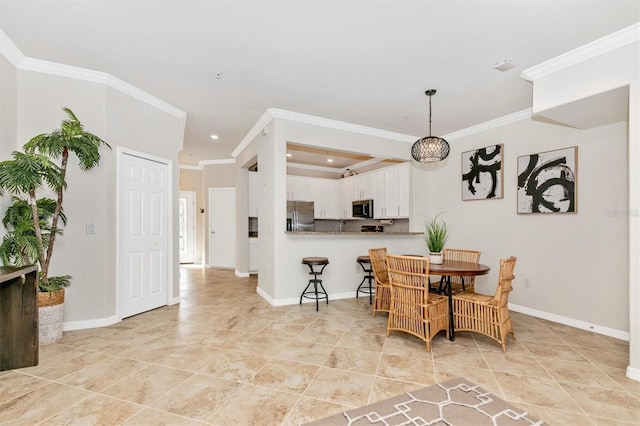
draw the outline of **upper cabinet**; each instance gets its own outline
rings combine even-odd
[[[287,200],[306,201],[314,201],[314,215],[316,219],[352,219],[352,202],[356,200],[374,199],[374,218],[378,219],[389,218],[408,218],[410,202],[410,163],[404,163],[375,171],[338,180],[291,176],[287,176]]]
[[[248,171],[248,194],[249,198],[248,202],[249,212],[248,217],[258,217],[258,172]]]
[[[352,201],[354,201],[354,182],[353,178],[346,178],[338,181],[338,185],[339,201],[338,205],[340,217],[344,219],[349,219],[353,218],[352,209]]]
[[[399,166],[394,166],[380,171],[374,172],[373,177],[374,218],[378,219],[387,218],[402,218],[409,217],[410,213],[410,164],[403,164]]]
[[[357,175],[351,178],[353,181],[353,200],[364,200],[373,198],[373,176],[370,174],[365,174],[361,175]]]
[[[309,178],[292,176],[287,176],[287,201],[311,201],[309,195]]]
[[[318,219],[338,219],[341,217],[338,210],[338,183],[336,180],[326,179],[309,179],[309,199],[314,202],[314,217]]]

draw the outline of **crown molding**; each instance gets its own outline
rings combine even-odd
[[[241,141],[236,147],[231,154],[232,157],[235,158],[246,148],[257,135],[261,133],[263,128],[269,124],[273,119],[274,117],[271,113],[271,109],[267,109],[260,117]]]
[[[179,169],[184,170],[193,170],[198,171],[202,170],[202,167],[198,165],[193,165],[179,164]]]
[[[180,122],[180,134],[182,140],[186,123],[186,113],[183,111],[139,89],[134,86],[111,75],[106,73],[63,64],[26,57],[20,50],[8,37],[1,29],[0,31],[0,54],[4,55],[18,70],[28,71],[64,77],[84,81],[103,84],[117,90],[143,102],[157,109],[167,113],[177,118]]]
[[[409,142],[413,143],[418,137],[369,127],[305,114],[273,108],[269,108],[261,116],[247,134],[237,146],[232,153],[232,157],[237,157],[262,130],[267,125],[275,118],[284,119],[297,122],[356,133],[404,142]]]
[[[78,80],[103,84],[126,94],[148,104],[177,118],[182,119],[186,118],[186,113],[134,86],[107,73],[36,59],[25,57],[18,68],[22,70],[70,78]]]
[[[198,167],[203,167],[209,165],[218,165],[231,164],[235,164],[235,159],[233,158],[228,158],[226,159],[205,160],[201,160],[198,165],[200,166]]]
[[[314,125],[366,135],[406,142],[413,142],[417,139],[415,136],[364,126],[346,122],[329,119],[280,109],[268,109],[274,118],[285,119],[302,123]]]
[[[203,160],[199,161],[198,165],[179,164],[179,169],[190,170],[195,170],[202,171],[205,166],[210,165],[218,165],[235,164],[235,158],[229,158],[227,159]]]
[[[603,54],[631,43],[640,40],[640,23],[634,24],[570,51],[523,71],[519,77],[529,81],[533,81],[557,71],[561,70],[589,59]]]
[[[288,168],[319,171],[338,174],[344,173],[345,169],[338,169],[330,167],[324,166],[296,163],[291,162],[287,162],[287,168]]]
[[[347,170],[348,169],[357,169],[365,167],[376,164],[383,161],[388,158],[379,157],[375,157],[368,160],[365,160],[358,163],[355,163],[348,167],[343,168],[343,172]]]
[[[441,136],[447,140],[454,140],[458,139],[492,129],[510,124],[519,121],[532,118],[532,108],[529,108],[504,116],[457,131]]]
[[[25,56],[0,28],[0,52],[14,67],[18,68],[25,58]]]

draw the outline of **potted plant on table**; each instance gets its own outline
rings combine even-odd
[[[430,263],[435,264],[441,264],[443,260],[442,251],[448,238],[448,230],[445,222],[438,217],[442,214],[442,212],[431,218],[427,218],[425,221],[425,239],[429,254]]]
[[[67,220],[63,210],[64,192],[67,186],[66,177],[69,157],[72,153],[78,158],[80,170],[88,171],[96,167],[101,157],[100,150],[102,146],[110,147],[105,141],[87,131],[69,108],[63,108],[68,118],[62,121],[60,128],[50,133],[37,135],[23,146],[23,152],[13,151],[11,160],[0,162],[0,194],[12,193],[12,203],[3,216],[3,224],[8,231],[0,245],[0,256],[4,264],[19,265],[39,263],[39,298],[40,344],[54,343],[62,338],[64,288],[70,285],[71,276],[48,276],[56,238],[63,233],[59,222],[66,226]],[[45,193],[54,194],[55,199],[46,197]]]

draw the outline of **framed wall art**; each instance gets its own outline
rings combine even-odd
[[[497,144],[479,149],[468,151],[462,153],[462,201],[475,200],[498,199],[503,198],[503,154],[504,148],[502,144]]]
[[[577,213],[577,146],[566,148],[518,157],[517,162],[518,185],[517,192],[517,213],[525,214],[534,213]]]

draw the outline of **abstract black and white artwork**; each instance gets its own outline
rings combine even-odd
[[[577,213],[577,146],[562,149],[518,157],[517,168],[518,177],[517,208],[517,213]]]
[[[498,144],[475,150],[462,152],[462,200],[475,200],[496,199],[503,198],[503,144]]]

